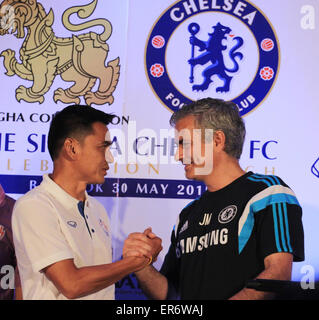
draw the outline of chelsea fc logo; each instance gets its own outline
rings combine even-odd
[[[237,105],[242,116],[256,108],[266,97],[274,85],[279,70],[279,45],[275,32],[267,18],[258,8],[248,1],[228,0],[182,0],[176,2],[163,13],[153,27],[149,35],[146,47],[145,62],[146,73],[153,91],[167,108],[174,112],[184,105],[205,97],[210,97],[233,101]]]
[[[219,213],[218,217],[218,221],[223,224],[225,224],[233,220],[236,215],[237,211],[237,206],[233,205],[231,205],[225,208]]]

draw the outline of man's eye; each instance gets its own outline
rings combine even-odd
[[[112,142],[105,142],[101,147],[103,148],[107,148],[111,146],[112,144]]]

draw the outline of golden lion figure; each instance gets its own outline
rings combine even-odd
[[[21,85],[16,90],[16,98],[19,102],[23,100],[31,103],[36,102],[43,103],[45,95],[50,88],[56,76],[60,75],[64,81],[75,83],[67,89],[58,88],[54,93],[54,101],[59,102],[80,104],[80,96],[84,96],[86,104],[112,104],[114,99],[112,94],[118,82],[120,69],[119,58],[112,60],[105,67],[105,63],[109,49],[107,42],[112,32],[112,26],[107,19],[97,19],[77,25],[70,24],[69,17],[75,12],[82,19],[87,18],[95,11],[97,0],[85,6],[72,7],[63,13],[62,21],[66,29],[75,32],[99,25],[104,27],[104,32],[99,35],[93,32],[65,38],[55,37],[52,27],[54,16],[52,8],[47,15],[42,5],[35,0],[6,0],[1,3],[0,10],[0,35],[5,35],[11,33],[15,34],[17,38],[25,38],[20,51],[21,64],[15,57],[15,51],[8,49],[1,53],[8,76],[18,75],[19,77],[33,82],[32,87],[28,88]],[[98,78],[99,84],[96,92],[91,92]]]

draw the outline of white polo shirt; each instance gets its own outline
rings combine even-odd
[[[44,274],[41,270],[46,267],[56,262],[67,259],[74,259],[74,263],[78,268],[88,266],[112,263],[112,254],[110,224],[105,208],[96,200],[86,194],[86,198],[83,218],[78,207],[79,201],[67,193],[45,174],[42,183],[17,200],[12,217],[12,226],[14,243],[21,280],[23,296],[24,299],[53,299],[63,300],[67,299]],[[78,299],[114,299],[114,284],[93,294],[88,295]]]

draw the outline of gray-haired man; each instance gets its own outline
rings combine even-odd
[[[301,219],[301,208],[292,190],[278,177],[255,174],[251,172],[246,173],[239,165],[239,159],[241,155],[245,136],[245,125],[234,103],[216,99],[206,98],[183,107],[173,114],[170,123],[175,127],[178,146],[176,159],[184,165],[186,178],[204,182],[208,189],[200,198],[195,200],[182,210],[171,236],[171,245],[159,273],[153,266],[148,266],[135,273],[142,288],[151,298],[158,299],[180,298],[184,299],[265,299],[273,297],[268,293],[245,288],[246,281],[254,278],[290,280],[293,261],[302,261],[304,257],[303,229]],[[137,233],[133,233],[126,241],[123,250],[124,256],[133,254]]]

